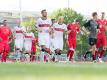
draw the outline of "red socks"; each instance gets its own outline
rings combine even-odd
[[[35,55],[31,55],[31,62],[34,62],[35,60]]]
[[[69,61],[72,61],[72,56],[73,58],[74,51],[71,50],[69,54]]]
[[[3,52],[1,60],[2,62],[6,62],[7,54],[7,52]]]
[[[96,60],[96,57],[98,53],[98,50],[96,50],[94,55],[92,55],[93,60]]]
[[[102,50],[100,53],[99,59],[100,58],[102,58],[103,54],[104,56],[105,50]]]

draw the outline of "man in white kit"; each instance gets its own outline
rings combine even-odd
[[[16,60],[20,60],[21,56],[22,48],[23,50],[24,39],[24,35],[25,31],[23,27],[20,26],[20,21],[17,21],[17,25],[14,29],[14,33],[15,45],[15,50],[16,56]]]
[[[50,29],[52,24],[51,19],[47,18],[47,11],[45,10],[43,10],[41,11],[42,17],[37,20],[37,22],[36,26],[38,31],[38,42],[41,49],[40,60],[42,61],[46,61],[44,60],[48,58],[49,57],[45,56],[45,54],[43,53],[50,54],[50,33],[51,29]],[[45,57],[46,57],[46,58],[45,59]]]
[[[60,16],[58,22],[54,24],[53,23],[54,35],[53,33],[54,37],[54,44],[55,56],[55,60],[58,61],[61,59],[61,55],[63,48],[63,43],[64,45],[63,40],[63,34],[66,30],[67,32],[67,27],[64,23],[64,17],[62,16]]]

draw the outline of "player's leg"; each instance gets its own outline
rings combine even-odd
[[[56,49],[55,52],[55,61],[57,62],[61,60],[61,50],[60,49]]]
[[[21,60],[21,54],[23,46],[23,40],[19,39],[21,40],[17,39],[15,41],[15,50],[16,56],[16,60],[19,61]]]
[[[50,37],[47,33],[47,36],[46,34],[44,38],[45,44],[44,42],[45,48],[45,53],[44,51],[45,54],[44,55],[46,59],[47,63],[49,61],[51,61],[51,55],[52,51],[50,49]]]
[[[68,50],[69,54],[68,52],[69,56],[67,54],[67,59],[68,57],[69,61],[72,61],[73,60],[73,56],[75,51],[76,45],[76,40],[70,40],[69,43],[68,49],[69,48]]]
[[[93,61],[96,61],[96,42],[97,40],[93,38],[91,41],[92,53],[92,57]]]
[[[35,58],[35,53],[37,52],[33,51],[35,52],[31,52],[30,61],[33,62],[34,62],[36,57]]]
[[[102,49],[99,56],[99,60],[101,63],[102,61],[103,63],[102,58],[106,50],[106,43],[107,45],[106,41],[106,37],[104,37],[101,39],[102,43]]]
[[[36,50],[36,46],[32,44],[32,49],[30,57],[30,61],[32,62],[36,61],[35,58],[37,57],[35,56]]]
[[[10,47],[8,44],[4,44],[4,51],[3,51],[1,60],[2,62],[6,62],[8,53],[9,53]]]
[[[26,42],[26,40],[24,44],[25,52],[26,62],[30,62],[30,58],[31,48],[31,42]]]
[[[96,43],[98,41],[94,38],[89,38],[89,45],[91,46],[92,54],[92,60],[95,61],[96,61],[96,53],[95,55],[96,49]]]

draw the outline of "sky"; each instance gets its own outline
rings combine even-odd
[[[47,9],[48,12],[52,12],[57,9],[62,8],[68,7],[68,0],[21,0],[22,4],[21,3],[22,7],[22,11],[41,11],[43,9]],[[102,12],[106,12],[107,14],[107,5],[106,7],[107,3],[107,0],[69,0],[69,2],[70,8],[71,8],[80,13],[86,15],[88,15],[95,11],[99,12],[98,13]],[[0,0],[0,11],[19,11],[19,0]]]

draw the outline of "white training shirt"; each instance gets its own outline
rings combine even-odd
[[[48,19],[44,20],[41,18],[40,17],[37,21],[36,27],[42,30],[41,34],[42,33],[48,33],[49,29],[49,28],[52,24],[51,20],[47,18]]]
[[[57,38],[63,37],[64,30],[65,31],[67,31],[67,26],[64,24],[60,24],[56,23],[54,24],[53,25],[54,33],[54,37],[59,37]]]
[[[24,33],[25,31],[23,27],[19,27],[17,25],[14,29],[15,37],[15,39],[24,39]]]

